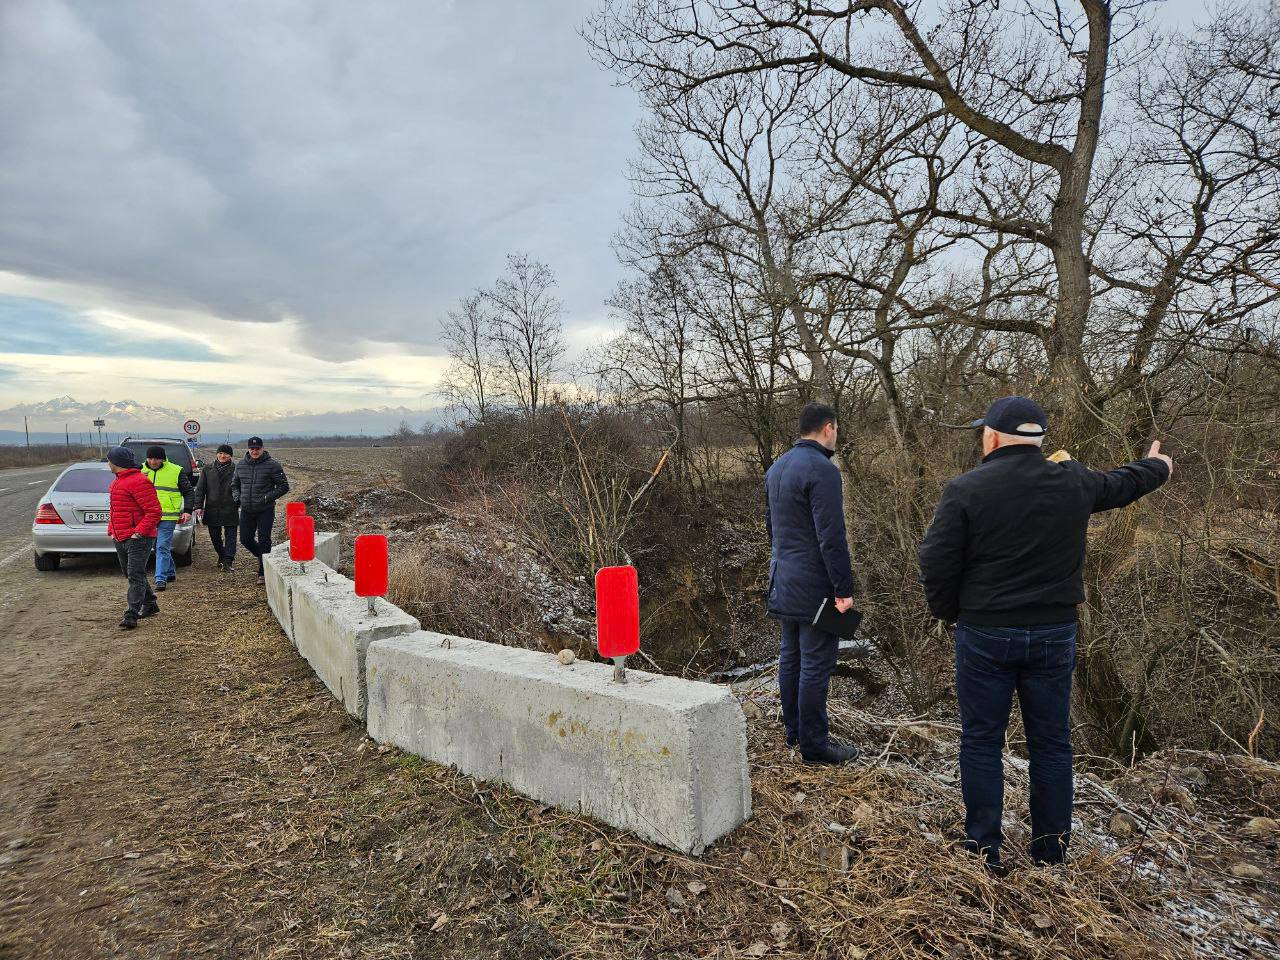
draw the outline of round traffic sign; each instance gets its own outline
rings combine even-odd
[[[189,419],[183,423],[184,432],[190,436],[197,436],[201,430],[201,425],[196,419]]]

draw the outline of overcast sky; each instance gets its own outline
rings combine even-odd
[[[599,335],[605,299],[620,273],[608,244],[630,199],[625,163],[634,152],[635,98],[593,63],[577,30],[595,0],[362,0],[358,3],[309,0],[2,0],[0,15],[0,407],[69,393],[82,400],[131,398],[176,406],[198,400],[234,409],[297,408],[329,409],[407,401],[416,408],[442,368],[435,341],[438,320],[461,296],[498,275],[508,252],[524,250],[550,264],[559,277],[571,338],[583,343]],[[152,377],[164,395],[147,394]]]
[[[550,264],[560,279],[571,345],[596,342],[606,327],[604,300],[621,274],[608,245],[630,200],[626,161],[635,154],[636,99],[593,63],[577,30],[597,0],[0,0],[0,408],[70,394],[81,401],[130,399],[169,407],[210,406],[249,413],[288,409],[320,411],[402,403],[420,409],[445,365],[435,341],[440,318],[467,292],[496,278],[508,253],[522,250]],[[1166,23],[1188,19],[1203,10],[1202,0],[1171,0],[1152,11]]]

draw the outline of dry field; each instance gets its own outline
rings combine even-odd
[[[207,547],[162,600],[163,613],[129,635],[115,630],[123,584],[109,565],[67,565],[55,575],[38,576],[26,564],[0,568],[5,630],[0,641],[0,698],[7,706],[0,752],[0,958],[521,958],[582,957],[1031,958],[1260,956],[1280,950],[1276,824],[1253,819],[1280,816],[1280,768],[1245,757],[1164,755],[1081,782],[1076,856],[1063,870],[1039,870],[1015,858],[1012,876],[996,880],[952,848],[961,824],[953,729],[875,716],[836,703],[834,719],[864,750],[865,763],[838,772],[805,768],[786,752],[768,693],[745,693],[755,802],[753,819],[699,859],[688,858],[375,744],[337,706],[280,632],[245,565],[233,579],[218,575]],[[394,450],[281,450],[299,498],[347,484],[359,487],[394,469]],[[1026,769],[1009,766],[1012,832],[1025,831]]]

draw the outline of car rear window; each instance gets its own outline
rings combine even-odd
[[[109,470],[101,469],[84,468],[68,470],[57,481],[54,487],[55,492],[70,493],[107,493],[114,476]]]
[[[184,444],[174,443],[153,444],[137,441],[130,441],[124,445],[132,450],[137,457],[139,465],[144,464],[147,449],[152,446],[159,445],[164,447],[167,459],[171,462],[176,463],[184,469],[190,471],[193,459],[189,450]]]

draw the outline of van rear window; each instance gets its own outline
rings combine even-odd
[[[189,449],[183,444],[170,443],[158,444],[163,446],[166,452],[166,458],[171,462],[176,463],[185,470],[190,471],[193,459]],[[142,442],[130,441],[124,445],[134,452],[140,466],[145,462],[146,451],[150,446],[157,445]]]
[[[114,476],[108,469],[82,468],[69,470],[58,479],[54,487],[55,492],[70,493],[107,493]]]

